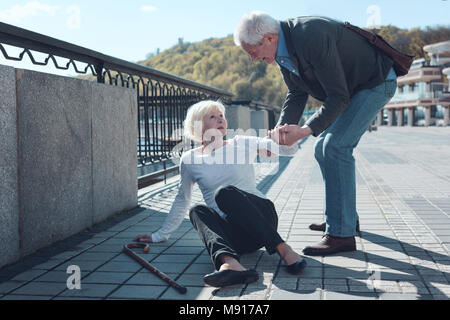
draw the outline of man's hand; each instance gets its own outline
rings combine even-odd
[[[311,129],[307,126],[300,127],[296,125],[290,125],[284,124],[286,125],[276,127],[274,130],[269,130],[269,137],[276,142],[281,145],[285,145],[290,146],[302,139],[308,136],[312,133]]]

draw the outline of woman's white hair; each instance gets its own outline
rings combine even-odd
[[[234,37],[234,41],[237,46],[241,46],[243,42],[244,43],[250,45],[260,45],[262,42],[265,34],[278,34],[280,30],[280,26],[278,21],[267,14],[259,11],[253,11],[248,13],[241,17],[239,21],[235,30]]]
[[[197,103],[193,105],[188,109],[186,117],[184,121],[184,134],[186,138],[198,142],[202,142],[203,136],[203,119],[205,115],[214,110],[218,110],[225,116],[225,108],[223,104],[218,101],[206,100]]]

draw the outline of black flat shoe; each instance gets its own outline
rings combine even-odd
[[[254,282],[259,279],[258,273],[254,270],[239,271],[229,270],[224,270],[222,271],[217,271],[210,274],[204,276],[204,282],[209,285],[215,287],[221,287],[234,285],[239,284],[246,284]]]
[[[306,266],[307,264],[305,259],[301,259],[299,260],[293,264],[286,266],[286,271],[287,269],[288,273],[295,275],[299,274]]]

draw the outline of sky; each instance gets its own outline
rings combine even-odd
[[[287,0],[230,0],[226,1],[206,0],[128,0],[124,1],[108,0],[28,0],[19,1],[2,0],[0,4],[0,22],[6,23],[71,43],[118,58],[134,62],[144,60],[149,53],[167,49],[176,44],[179,38],[183,38],[185,42],[196,42],[213,37],[224,37],[233,33],[236,24],[242,15],[253,10],[263,11],[280,20],[303,15],[323,15],[364,27],[379,25],[394,25],[401,28],[408,28],[442,25],[450,26],[450,0]],[[10,64],[1,57],[0,64]]]

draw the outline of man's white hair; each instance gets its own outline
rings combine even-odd
[[[234,37],[234,41],[237,46],[241,46],[243,42],[244,43],[250,45],[259,45],[263,42],[264,34],[278,34],[280,30],[280,26],[278,21],[267,14],[263,12],[259,11],[253,11],[248,13],[241,17],[239,21],[235,30]]]
[[[197,103],[193,105],[188,109],[186,117],[184,121],[184,134],[186,138],[198,142],[202,142],[203,138],[203,117],[213,110],[217,110],[221,112],[225,117],[225,108],[223,104],[218,101],[206,100]]]

